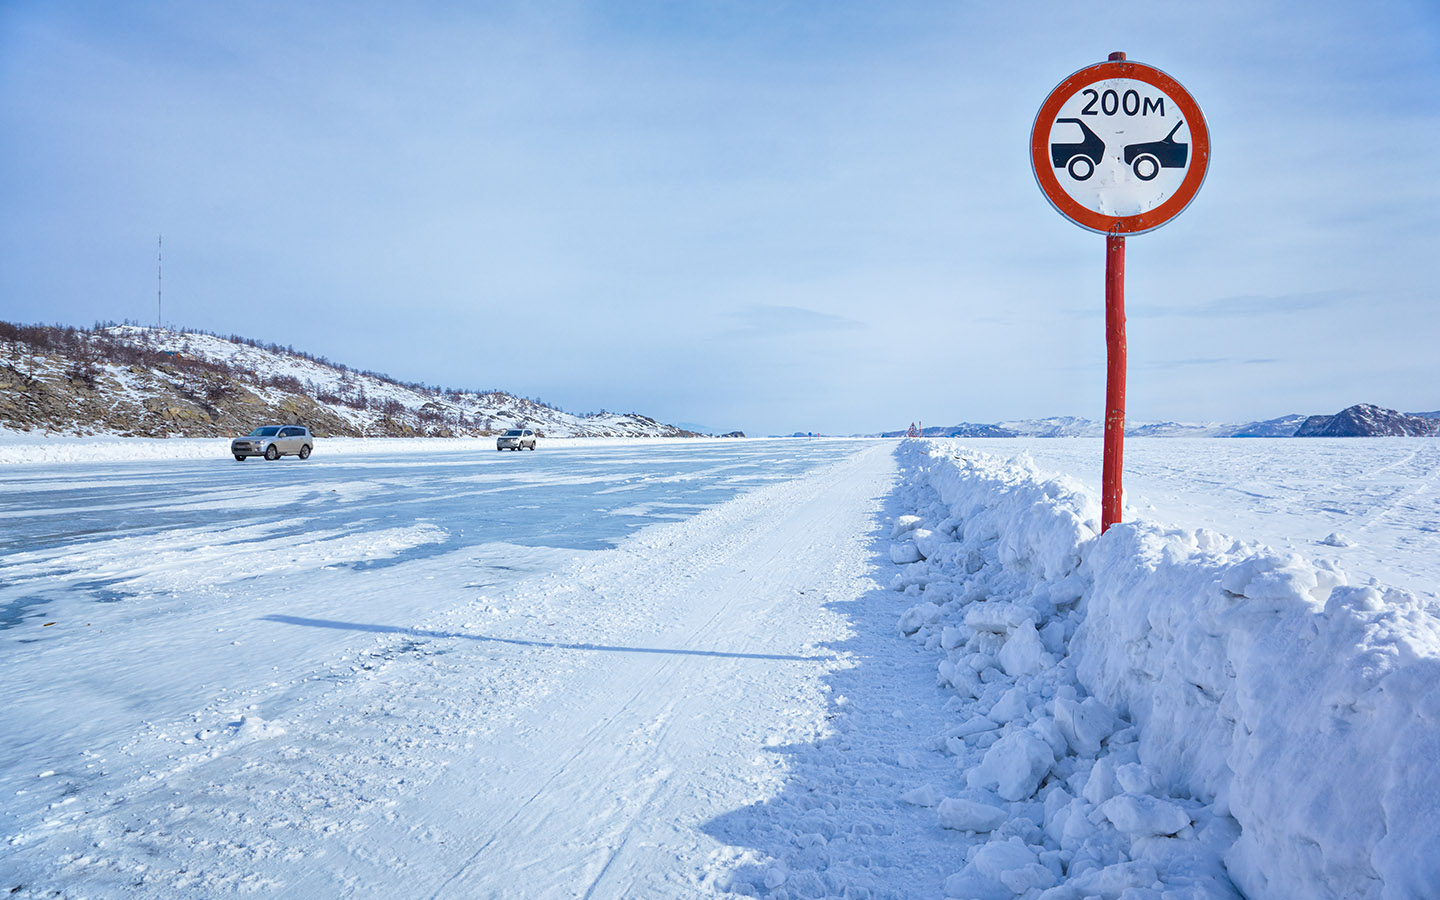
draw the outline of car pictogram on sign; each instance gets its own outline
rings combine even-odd
[[[1161,168],[1183,168],[1187,163],[1189,145],[1175,142],[1173,137],[1184,123],[1183,120],[1176,124],[1165,138],[1159,141],[1146,142],[1126,146],[1123,151],[1124,162],[1131,167],[1136,177],[1142,181],[1150,181],[1158,175]]]
[[[1065,168],[1072,178],[1078,181],[1086,181],[1094,172],[1096,167],[1102,160],[1105,148],[1104,141],[1081,120],[1077,118],[1060,118],[1055,120],[1055,124],[1072,123],[1078,126],[1084,139],[1076,143],[1052,143],[1050,148],[1053,165],[1057,168]]]

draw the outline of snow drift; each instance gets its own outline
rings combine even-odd
[[[998,737],[970,748],[967,778],[974,797],[947,798],[940,817],[979,832],[976,798],[1042,806],[1043,829],[997,834],[973,849],[946,889],[952,896],[1064,898],[1138,896],[1231,896],[1229,881],[1251,898],[1406,898],[1430,895],[1440,880],[1440,860],[1429,847],[1440,827],[1440,618],[1432,600],[1380,586],[1351,586],[1339,569],[1203,530],[1174,530],[1149,522],[1128,522],[1098,536],[1098,501],[1074,480],[1045,476],[1025,456],[1006,461],[942,441],[908,441],[901,446],[902,501],[917,513],[896,520],[891,558],[902,567],[893,586],[919,600],[902,616],[899,628],[944,655],[937,664],[940,681],[986,713],[956,728],[957,747],[998,725]]]

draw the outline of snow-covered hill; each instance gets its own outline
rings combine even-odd
[[[62,434],[207,437],[243,433],[264,422],[303,422],[320,436],[481,436],[524,424],[552,437],[593,436],[686,436],[693,433],[635,413],[574,415],[543,403],[499,391],[450,390],[402,382],[371,372],[361,372],[286,348],[201,333],[115,325],[88,330],[0,325],[0,426],[16,430],[43,430]]]

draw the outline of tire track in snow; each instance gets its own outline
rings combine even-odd
[[[1432,490],[1437,480],[1440,480],[1440,463],[1431,459],[1429,472],[1419,473],[1419,481],[1415,486],[1386,499],[1380,509],[1369,514],[1354,530],[1356,534],[1362,534],[1391,518],[1403,507],[1414,502]],[[1419,454],[1412,451],[1406,458],[1368,473],[1367,477],[1408,464]]]
[[[649,683],[643,683],[612,715],[593,726],[585,736],[580,745],[545,781],[537,790],[521,802],[508,817],[495,828],[483,844],[430,895],[432,900],[437,900],[480,861],[481,857],[501,838],[534,803],[547,793],[554,783],[569,772],[574,763],[595,745],[596,739],[617,722],[619,717],[646,691]]]

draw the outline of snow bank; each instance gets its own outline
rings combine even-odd
[[[907,474],[900,499],[917,517],[897,520],[891,557],[902,566],[892,586],[917,601],[900,617],[900,629],[939,653],[938,680],[955,691],[964,717],[947,748],[961,757],[970,794],[941,802],[941,825],[993,831],[946,885],[951,897],[1075,897],[1233,897],[1231,882],[1253,900],[1269,898],[1402,898],[1430,896],[1440,880],[1440,859],[1429,847],[1440,829],[1440,615],[1405,591],[1349,586],[1339,570],[1206,531],[1167,530],[1149,522],[1120,524],[1099,538],[1097,500],[1074,480],[1043,476],[1026,457],[1005,461],[942,441],[908,441],[899,450]],[[1002,803],[1036,825],[995,825],[980,806]]]

